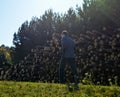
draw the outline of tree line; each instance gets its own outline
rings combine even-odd
[[[8,79],[19,80],[29,80],[34,81],[38,80],[45,81],[45,80],[49,81],[53,80],[57,82],[58,80],[58,72],[56,66],[58,66],[59,62],[60,54],[60,46],[58,41],[58,45],[54,44],[51,37],[53,33],[60,34],[62,30],[66,29],[70,33],[72,38],[76,41],[80,41],[81,42],[77,44],[76,49],[76,61],[81,79],[84,79],[85,73],[90,72],[88,73],[92,73],[93,81],[93,82],[97,83],[98,82],[102,84],[106,84],[110,81],[107,80],[110,79],[114,82],[114,78],[117,78],[119,83],[119,78],[118,74],[119,72],[119,68],[120,60],[119,62],[120,54],[120,27],[120,11],[119,7],[120,1],[116,0],[84,0],[83,6],[82,7],[76,6],[76,9],[71,8],[64,14],[57,13],[53,12],[54,11],[50,9],[43,14],[43,15],[38,18],[39,17],[33,17],[31,21],[30,22],[26,21],[22,24],[17,33],[14,33],[14,36],[13,41],[14,47],[9,48],[9,52],[11,57],[11,63],[10,63],[6,60],[4,60],[1,64],[5,63],[4,62],[11,64],[9,68],[10,69],[4,70],[5,72],[2,71],[1,76],[2,74],[1,79],[3,79],[7,77]],[[49,51],[44,50],[45,47],[49,47],[51,51],[47,50]],[[70,76],[70,71],[67,76],[71,79]],[[6,59],[5,55],[3,57]],[[50,58],[52,57],[53,59]],[[35,67],[38,66],[37,68]]]

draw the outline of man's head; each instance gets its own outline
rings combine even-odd
[[[64,36],[68,36],[68,34],[67,30],[63,30],[61,34],[62,39]]]

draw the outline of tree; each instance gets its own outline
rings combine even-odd
[[[0,45],[0,67],[3,66],[5,66],[7,64],[12,64],[11,53],[10,49],[9,48],[4,46],[3,44],[1,47]]]
[[[13,43],[15,46],[15,54],[16,62],[19,60],[23,59],[24,56],[29,52],[28,47],[29,49],[29,44],[26,43],[29,41],[28,35],[27,37],[28,33],[27,35],[28,31],[28,23],[26,20],[25,24],[24,22],[20,28],[19,27],[18,33],[14,33]]]
[[[81,8],[77,8],[79,16],[82,18],[81,22],[84,26],[83,28],[86,30],[95,30],[102,31],[104,27],[113,31],[115,29],[120,26],[120,19],[119,15],[120,17],[119,11],[120,11],[119,7],[120,1],[116,0],[84,0],[83,6],[82,10]]]
[[[15,46],[15,50],[16,54],[15,55],[17,59],[17,60],[21,60],[29,53],[32,48],[34,48],[39,45],[44,46],[48,43],[46,41],[51,38],[52,37],[50,37],[52,33],[61,33],[61,31],[65,29],[69,31],[72,34],[79,35],[81,32],[84,33],[88,31],[92,31],[93,33],[96,31],[96,34],[98,30],[98,32],[104,33],[104,32],[108,34],[108,32],[112,32],[119,27],[120,23],[120,17],[119,10],[120,12],[119,5],[120,1],[116,0],[84,0],[83,7],[79,7],[75,8],[78,10],[74,10],[73,8],[69,8],[69,10],[64,14],[54,13],[51,9],[45,12],[40,18],[34,17],[32,19],[28,24],[28,21],[24,22],[18,30],[18,32],[14,34],[14,37],[13,42]],[[94,29],[94,32],[93,31]]]

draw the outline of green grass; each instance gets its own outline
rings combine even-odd
[[[71,92],[69,92],[67,88],[67,85],[60,84],[48,83],[41,83],[25,82],[21,82],[5,81],[0,81],[0,97],[120,97],[120,87],[116,86],[100,86],[88,85],[84,85],[80,84],[79,87],[81,89]]]

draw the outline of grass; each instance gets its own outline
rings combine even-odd
[[[5,81],[0,81],[0,97],[120,97],[120,87],[116,86],[102,86],[88,85],[84,85],[80,84],[79,87],[81,89],[71,92],[69,92],[67,88],[67,85],[62,84],[48,83],[41,83],[25,82],[21,82]]]

